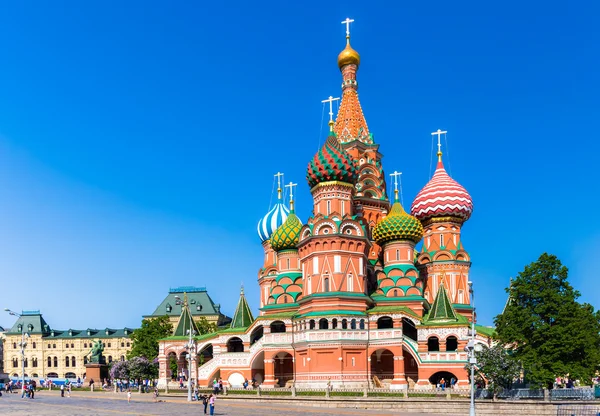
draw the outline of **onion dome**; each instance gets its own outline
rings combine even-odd
[[[409,240],[417,243],[422,239],[424,231],[421,223],[418,219],[411,215],[407,214],[397,199],[392,206],[389,214],[384,218],[379,221],[373,230],[373,239],[381,246],[391,241]]]
[[[357,169],[354,161],[351,156],[342,149],[338,142],[334,133],[331,132],[322,148],[318,151],[308,165],[307,174],[307,180],[311,188],[322,182],[336,181],[355,184],[358,176]]]
[[[345,48],[338,56],[338,65],[340,69],[349,64],[353,64],[359,66],[360,62],[360,57],[359,53],[352,48],[350,44],[349,37],[347,37],[347,43]]]
[[[270,241],[271,247],[276,251],[295,249],[299,241],[300,233],[302,226],[301,220],[297,217],[292,209],[289,215],[285,221],[272,235]]]
[[[258,234],[262,242],[268,240],[278,227],[280,227],[286,220],[290,212],[290,210],[282,203],[281,186],[282,185],[278,184],[278,200],[274,207],[258,222],[257,228]]]
[[[468,220],[472,213],[473,209],[473,203],[471,198],[466,189],[448,175],[443,165],[441,158],[441,152],[438,152],[438,163],[433,177],[417,195],[411,207],[411,213],[417,218],[422,221],[437,217],[453,217],[463,221]]]

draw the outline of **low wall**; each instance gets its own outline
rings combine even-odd
[[[438,400],[416,399],[362,398],[338,397],[330,398],[298,397],[294,398],[288,397],[261,397],[249,395],[237,396],[227,395],[218,398],[224,401],[246,401],[300,405],[316,407],[339,408],[370,409],[389,410],[449,416],[464,416],[469,414],[470,402],[466,400]],[[543,416],[569,415],[574,414],[580,415],[595,414],[592,410],[600,411],[600,402],[552,402],[519,400],[515,401],[495,401],[476,401],[476,412],[478,416],[491,416],[502,415],[513,416],[520,415]],[[577,410],[573,413],[568,412],[562,413],[561,408],[566,411],[567,406]]]

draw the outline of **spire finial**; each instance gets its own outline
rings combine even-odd
[[[290,183],[284,186],[290,188],[290,211],[293,212],[294,212],[294,208],[293,191],[294,187],[297,186],[297,183],[294,183],[290,181]]]
[[[273,176],[277,177],[277,180],[278,184],[277,188],[278,194],[278,200],[281,200],[282,198],[282,190],[281,185],[283,174],[284,173],[279,172]]]
[[[431,134],[432,136],[437,135],[438,137],[437,136],[438,144],[437,142],[438,150],[437,154],[438,158],[438,162],[441,162],[441,158],[442,154],[441,149],[441,135],[447,133],[447,131],[443,131],[440,129],[439,128],[436,132],[432,132]]]
[[[389,175],[392,177],[393,177],[394,183],[394,187],[395,201],[399,201],[398,194],[398,177],[401,177],[402,173],[403,172],[401,172],[396,171]]]
[[[346,35],[347,43],[349,43],[350,35],[350,23],[354,22],[354,19],[346,18],[347,19],[341,22],[341,23],[346,25]]]
[[[241,284],[240,295],[244,295],[244,286],[243,281]]]
[[[332,107],[333,101],[341,100],[340,99],[339,97],[335,98],[333,96],[329,96],[329,98],[325,100],[322,100],[322,104],[323,103],[329,102],[329,115],[330,119],[328,125],[329,123],[330,132],[333,132],[334,124]]]
[[[185,309],[188,305],[187,294],[185,291],[184,294],[183,307],[185,307]]]

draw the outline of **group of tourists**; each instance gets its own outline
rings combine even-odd
[[[441,377],[436,385],[436,389],[439,390],[444,391],[448,387],[452,389],[456,388],[456,381],[457,381],[455,377],[451,377],[450,380],[447,380],[443,377]]]

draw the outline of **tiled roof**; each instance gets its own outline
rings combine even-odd
[[[51,329],[49,333],[43,336],[46,338],[50,338],[54,339],[65,338],[129,338],[134,330],[130,328],[116,329],[107,328],[103,329],[95,329],[89,328],[82,330],[75,329],[61,330],[57,330]]]
[[[39,311],[22,311],[21,316],[17,320],[13,326],[5,333],[10,334],[21,334],[23,329],[27,332],[31,334],[45,334],[50,331],[50,327],[44,319]]]
[[[184,304],[182,308],[182,312],[181,314],[173,335],[176,336],[189,336],[190,330],[191,328],[193,334],[199,334],[199,331],[197,327],[190,314],[189,308]],[[187,294],[183,295],[187,298]]]
[[[177,296],[181,299],[186,292],[188,299],[191,314],[195,317],[198,316],[215,315],[220,314],[220,305],[213,302],[204,287],[197,287],[187,286],[185,287],[171,288],[168,294],[151,315],[144,316],[144,318],[157,317],[166,315],[170,317],[179,317],[182,312],[182,301],[175,298]]]
[[[440,322],[457,321],[457,316],[447,295],[444,283],[442,281],[435,299],[428,316],[428,321],[433,322],[437,321]]]
[[[254,318],[246,299],[244,294],[243,287],[242,287],[237,307],[230,325],[231,328],[246,328],[250,326],[254,320]]]

